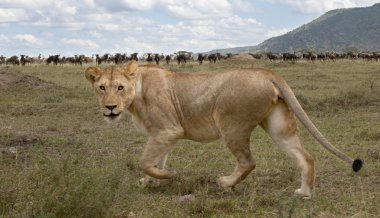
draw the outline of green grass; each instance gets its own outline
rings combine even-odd
[[[35,88],[18,84],[0,90],[0,217],[127,217],[131,212],[138,217],[377,217],[380,213],[379,205],[380,199],[380,70],[379,63],[373,62],[368,63],[347,61],[319,63],[289,63],[234,60],[202,65],[163,65],[163,67],[179,72],[221,72],[233,69],[247,69],[257,67],[269,68],[284,77],[293,88],[305,109],[320,130],[340,149],[354,157],[361,157],[365,164],[361,172],[354,174],[347,165],[327,152],[300,125],[300,130],[305,146],[316,159],[317,178],[314,197],[310,200],[303,200],[294,196],[293,191],[301,185],[299,171],[292,161],[274,145],[266,134],[259,128],[252,133],[251,148],[257,159],[257,168],[232,191],[221,190],[215,182],[218,177],[229,173],[234,169],[236,160],[220,140],[206,144],[181,140],[169,156],[168,167],[180,173],[178,178],[164,182],[158,188],[138,187],[138,180],[144,175],[137,165],[146,137],[134,129],[129,117],[125,117],[120,123],[110,125],[105,123],[99,111],[96,99],[83,74],[85,67],[73,66],[33,66],[9,68],[0,66],[1,71],[7,70],[42,79],[52,86]],[[192,194],[196,200],[186,203],[179,203],[180,196]]]

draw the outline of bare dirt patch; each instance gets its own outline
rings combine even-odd
[[[42,142],[42,140],[39,136],[35,135],[0,135],[0,147],[4,146],[5,147],[13,147],[17,146],[21,147],[28,146],[40,143]]]
[[[53,84],[40,79],[39,78],[27,75],[21,73],[20,70],[9,68],[11,67],[6,67],[1,69],[0,70],[0,88],[9,88],[17,86],[21,86],[33,89],[36,88],[40,88],[49,87],[53,86]]]
[[[255,60],[255,58],[249,54],[243,53],[241,53],[232,57],[233,60]]]
[[[17,153],[18,155],[20,149],[24,149],[34,145],[42,143],[42,139],[38,136],[34,135],[0,135],[0,158],[4,158],[2,159],[4,160],[8,158],[13,159],[17,159]],[[22,160],[26,160],[26,158],[22,158]]]

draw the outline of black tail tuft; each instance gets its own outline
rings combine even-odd
[[[355,159],[352,165],[352,168],[354,172],[357,172],[362,168],[363,162],[361,159]]]

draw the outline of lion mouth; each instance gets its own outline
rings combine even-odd
[[[109,114],[103,114],[104,116],[105,117],[113,119],[119,117],[121,113],[115,114],[117,113],[111,113]]]

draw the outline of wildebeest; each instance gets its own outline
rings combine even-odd
[[[309,53],[305,53],[302,55],[304,60],[305,59],[306,59],[310,61],[314,61],[317,60],[317,56],[316,54],[312,52],[307,52]]]
[[[272,61],[280,60],[282,59],[282,55],[273,53],[272,52],[268,52],[266,55],[269,60]]]
[[[6,63],[6,59],[2,54],[0,57],[0,67],[1,65]]]
[[[177,60],[178,64],[185,63],[187,62],[186,57],[184,54],[178,54],[177,56]]]
[[[20,57],[20,62],[22,66],[24,66],[28,63],[31,63],[31,58],[25,55],[20,55],[21,59]]]
[[[198,57],[197,59],[200,65],[204,62],[203,61],[206,57],[206,55],[204,55],[200,53],[199,52]]]
[[[321,53],[317,54],[317,59],[321,61],[325,61],[326,59],[326,53],[320,52]]]
[[[346,53],[346,57],[352,60],[354,60],[358,58],[358,54],[352,51]]]
[[[218,58],[217,54],[209,54],[207,59],[208,59],[211,64],[212,62],[215,63],[217,63],[215,62],[219,59]]]
[[[164,56],[163,55],[155,54],[154,57],[154,61],[155,61],[158,66],[160,61]]]
[[[283,60],[286,61],[290,61],[295,62],[298,58],[296,54],[294,53],[283,53],[282,56]]]
[[[379,61],[380,57],[380,52],[373,52],[373,59],[377,61]]]
[[[108,62],[109,57],[109,53],[107,53],[105,54],[101,56],[100,57],[97,53],[96,56],[96,61],[97,65],[99,65],[103,62]]]
[[[153,57],[151,53],[148,53],[147,56],[146,61],[149,63],[147,64],[151,64],[153,61]]]
[[[165,58],[167,64],[169,64],[171,59],[171,56],[170,55],[166,55]]]
[[[190,62],[192,53],[190,52],[182,51],[180,51],[174,54],[176,54],[176,57],[178,64],[182,64],[180,63],[184,64],[188,62]]]
[[[129,59],[132,60],[138,61],[138,56],[137,58],[138,54],[139,53],[133,53],[131,54]]]
[[[57,65],[59,60],[59,56],[61,55],[52,55],[48,57],[46,61],[47,61],[47,65],[49,65],[50,63],[54,63],[52,64]]]
[[[326,54],[326,58],[328,58],[330,60],[335,61],[338,56],[337,53],[333,52],[327,52]]]
[[[9,57],[11,58],[6,59],[5,63],[8,65],[9,64],[16,65],[20,65],[20,62],[18,56],[14,55],[14,56]]]

